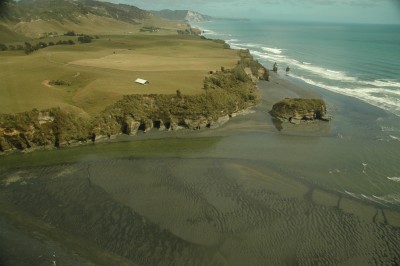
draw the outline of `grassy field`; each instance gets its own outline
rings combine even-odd
[[[77,44],[47,47],[26,55],[21,51],[12,51],[0,52],[0,113],[12,113],[25,111],[34,108],[42,109],[52,107],[60,107],[65,110],[84,116],[94,115],[127,94],[147,94],[151,93],[174,94],[178,89],[184,94],[197,94],[202,93],[203,81],[209,70],[218,70],[222,66],[229,68],[233,67],[239,58],[236,50],[224,49],[222,44],[192,36],[180,36],[173,33],[173,29],[152,33],[128,33],[121,35],[103,35],[89,44],[78,44],[76,37],[66,37],[74,40]],[[47,82],[52,80],[64,80],[69,82],[71,86],[50,86]],[[133,83],[136,78],[141,78],[149,80],[150,84],[146,86]],[[59,40],[56,38],[39,40],[46,42]]]

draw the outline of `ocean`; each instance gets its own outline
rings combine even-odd
[[[400,116],[400,25],[331,24],[315,23],[273,22],[260,20],[240,21],[217,20],[215,21],[192,24],[204,31],[203,35],[208,38],[225,40],[232,48],[249,49],[253,55],[257,59],[268,68],[272,70],[272,65],[276,62],[281,73],[285,73],[286,67],[290,67],[289,76],[294,79],[303,81],[309,84],[338,93],[351,96]]]

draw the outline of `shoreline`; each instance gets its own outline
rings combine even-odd
[[[281,78],[277,73],[270,73],[270,81],[257,81],[257,92],[260,96],[260,101],[256,106],[252,106],[238,112],[216,128],[205,128],[198,130],[184,128],[176,131],[159,130],[154,128],[146,132],[140,131],[135,135],[119,134],[112,137],[98,140],[94,142],[78,143],[62,147],[44,146],[37,147],[33,149],[20,150],[16,150],[0,153],[0,161],[2,157],[17,156],[17,157],[38,152],[42,154],[53,151],[66,152],[82,148],[93,146],[103,147],[101,145],[124,143],[131,143],[155,140],[194,139],[208,139],[252,133],[278,134],[299,136],[312,137],[330,136],[330,122],[325,122],[317,120],[309,123],[305,123],[298,125],[294,125],[288,122],[284,122],[283,130],[279,131],[273,121],[272,117],[269,113],[273,104],[286,97],[298,97],[321,98],[321,94],[307,90],[307,89]]]
[[[287,97],[294,98],[327,98],[328,104],[330,100],[331,95],[340,95],[340,97],[349,98],[348,102],[357,101],[361,102],[372,108],[376,107],[359,99],[349,96],[326,90],[322,88],[310,85],[300,80],[289,76],[285,77],[278,73],[269,70],[270,81],[258,81],[256,85],[258,94],[261,95],[259,103],[255,106],[250,107],[251,112],[246,115],[246,119],[234,118],[238,113],[231,113],[224,116],[220,116],[214,126],[210,127],[211,130],[202,126],[200,130],[195,130],[190,127],[179,129],[183,126],[175,125],[179,130],[163,130],[163,132],[156,132],[157,129],[152,125],[147,128],[147,120],[145,123],[145,129],[143,133],[138,129],[136,135],[132,136],[122,133],[107,135],[98,135],[100,139],[97,139],[97,133],[95,141],[86,140],[84,141],[77,141],[71,140],[70,143],[66,143],[59,147],[48,145],[39,146],[32,148],[20,150],[18,149],[4,152],[0,152],[0,156],[17,153],[29,153],[38,150],[49,150],[61,148],[65,148],[109,142],[128,141],[163,138],[188,137],[200,137],[224,135],[229,134],[230,129],[241,133],[241,131],[245,132],[250,128],[254,130],[291,135],[308,136],[330,136],[337,133],[332,131],[331,125],[335,121],[325,122],[317,120],[309,122],[302,121],[301,124],[295,125],[288,122],[276,122],[268,113],[271,109],[273,104]],[[337,107],[328,108],[328,114],[330,108],[337,112]],[[238,112],[246,112],[247,109]],[[233,49],[238,51],[240,49]],[[261,117],[263,113],[265,116]],[[269,68],[262,66],[266,69]],[[314,89],[309,88],[314,87]],[[232,123],[234,121],[238,122]]]
[[[260,96],[260,102],[255,106],[251,106],[243,110],[238,111],[229,115],[229,118],[223,120],[212,128],[203,128],[199,130],[184,128],[177,130],[159,130],[156,128],[152,128],[147,131],[139,131],[133,136],[121,133],[107,138],[102,138],[95,141],[77,142],[60,147],[46,146],[39,146],[32,148],[21,150],[13,150],[4,152],[0,152],[0,157],[15,154],[25,154],[37,151],[45,151],[57,149],[66,149],[76,147],[106,143],[112,143],[138,140],[139,141],[151,139],[178,138],[207,137],[219,136],[233,133],[245,132],[250,128],[266,132],[278,132],[276,124],[274,124],[272,116],[268,113],[271,109],[273,104],[287,97],[316,98],[322,98],[321,94],[307,90],[307,89],[282,78],[277,74],[270,71],[270,81],[258,81],[256,84],[257,92]],[[281,133],[286,134],[312,136],[321,136],[328,135],[327,126],[329,123],[317,120],[310,122],[306,122],[299,125],[294,125],[288,122],[283,122],[283,129]],[[258,117],[265,113],[265,119]]]

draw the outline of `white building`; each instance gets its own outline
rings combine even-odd
[[[149,83],[149,81],[139,78],[138,77],[135,81],[135,82],[140,84],[143,85],[148,85]]]

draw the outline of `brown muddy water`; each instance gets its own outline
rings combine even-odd
[[[340,96],[322,94],[327,100],[336,120],[328,124],[313,124],[314,130],[284,124],[281,131],[276,130],[268,114],[268,101],[264,101],[253,114],[237,117],[220,129],[199,132],[160,133],[116,143],[106,143],[81,147],[0,157],[0,265],[338,265],[395,265],[400,263],[400,226],[399,201],[400,183],[394,178],[399,176],[400,143],[381,130],[382,123],[397,119],[360,102]]]

